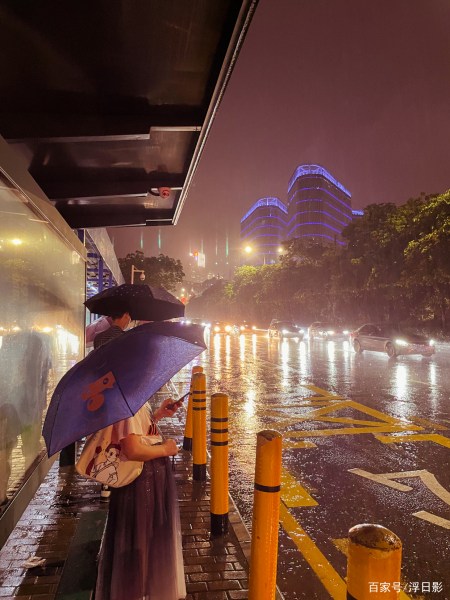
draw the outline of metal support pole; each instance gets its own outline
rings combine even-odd
[[[206,376],[202,373],[195,373],[193,376],[193,391],[192,393],[193,407],[193,477],[194,481],[206,481],[206,464],[207,460],[206,445]]]
[[[187,407],[186,415],[185,430],[183,442],[183,449],[188,451],[192,451],[193,422],[193,417],[192,408],[193,402],[192,395],[192,391],[193,375],[196,373],[203,373],[203,367],[199,366],[193,366],[192,371],[190,386],[190,390]]]
[[[351,528],[349,532],[348,560],[347,565],[347,600],[395,600],[399,599],[401,566],[402,544],[399,537],[383,526],[374,524],[360,524]]]
[[[265,430],[258,433],[257,439],[254,492],[249,588],[249,600],[270,600],[275,599],[278,545],[278,531],[281,477],[282,437],[280,433],[272,430]]]
[[[228,532],[228,513],[229,509],[228,492],[228,396],[221,393],[216,393],[211,396],[211,467],[210,465],[211,477],[210,508],[211,518],[211,535],[222,535]]]

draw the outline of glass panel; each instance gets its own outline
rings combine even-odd
[[[49,400],[56,384],[64,373],[83,356],[84,326],[85,263],[78,253],[69,246],[53,227],[2,174],[0,181],[0,391],[0,503],[11,497],[20,487],[28,471],[44,454],[44,442],[41,436],[42,426]]]

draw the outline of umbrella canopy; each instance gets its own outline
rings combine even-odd
[[[103,316],[90,323],[86,328],[86,344],[92,343],[96,335],[101,332],[104,331],[110,327],[112,323],[111,317]]]
[[[117,312],[129,312],[132,320],[155,321],[160,321],[184,316],[185,308],[184,304],[164,288],[151,286],[144,284],[124,284],[106,289],[85,301],[85,306],[93,313],[104,315],[111,315]]]
[[[49,457],[71,443],[120,420],[134,415],[150,397],[183,367],[203,351],[206,347],[203,326],[171,322],[157,322],[139,326],[127,332],[92,352],[68,371],[59,382],[52,396],[44,423],[43,432]]]

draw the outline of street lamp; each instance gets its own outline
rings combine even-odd
[[[139,279],[141,280],[139,281],[144,281],[145,279],[145,271],[143,270],[138,269],[133,265],[132,264],[131,271],[131,284],[134,284],[134,277],[135,273],[140,273]]]

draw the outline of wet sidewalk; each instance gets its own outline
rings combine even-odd
[[[95,541],[103,527],[108,505],[100,501],[100,484],[79,477],[73,467],[60,467],[57,460],[0,552],[0,599],[35,600],[53,600],[90,598],[89,583],[95,572],[92,568],[98,548]],[[248,560],[250,548],[249,535],[234,504],[230,501],[230,525],[228,535],[211,539],[210,532],[209,479],[205,482],[192,482],[192,458],[190,453],[181,451],[174,461],[174,466],[180,507],[187,592],[187,600],[221,600],[244,599],[248,597]],[[175,438],[181,446],[184,433],[181,421],[175,419],[160,422],[164,435]],[[76,556],[75,548],[80,540],[84,541],[84,556]],[[36,567],[26,562],[38,556],[43,562]],[[82,572],[86,565],[90,573]]]

